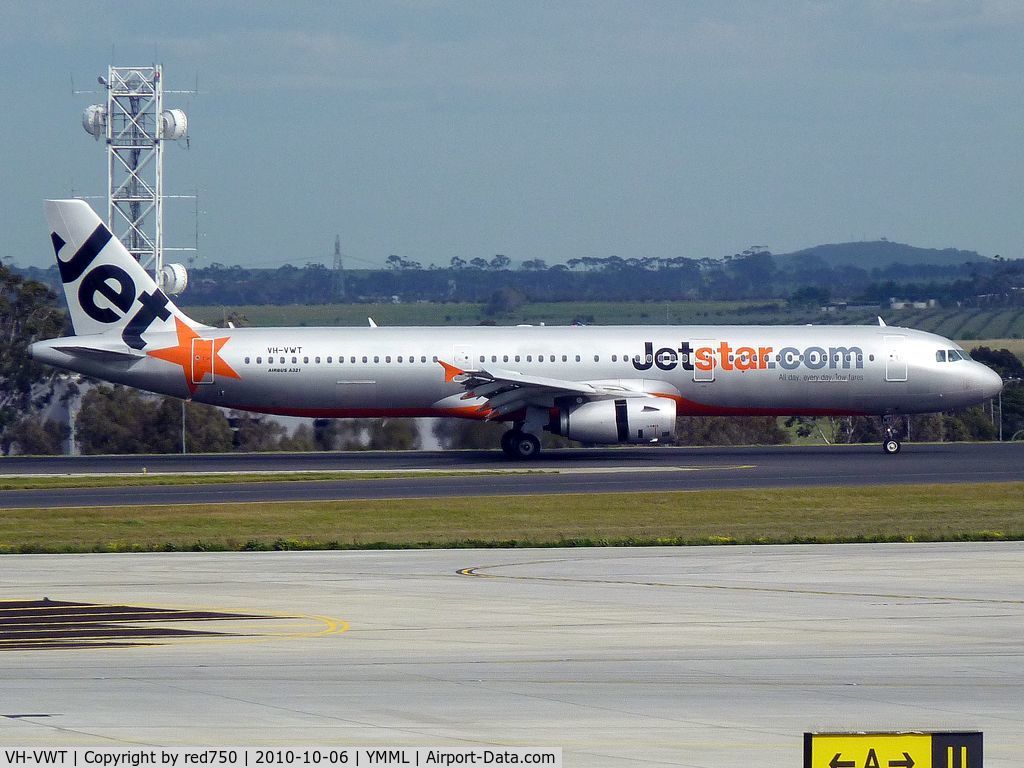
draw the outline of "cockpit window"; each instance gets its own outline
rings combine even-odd
[[[952,350],[948,350],[948,360],[951,362],[963,360],[964,356],[957,350],[950,349]]]
[[[938,350],[936,353],[936,362],[946,362],[946,350]]]

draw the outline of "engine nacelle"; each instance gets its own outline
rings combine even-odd
[[[549,431],[580,442],[609,444],[620,443],[649,443],[675,440],[676,404],[673,400],[661,397],[632,397],[627,398],[576,403],[574,398],[566,398],[556,402],[557,412],[548,427]]]

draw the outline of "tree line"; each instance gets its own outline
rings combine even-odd
[[[823,305],[836,298],[875,306],[894,296],[914,300],[935,299],[944,305],[1024,305],[1024,260],[968,261],[958,265],[894,264],[870,268],[847,264],[832,265],[812,254],[776,257],[768,249],[754,248],[723,258],[650,257],[646,258],[584,257],[549,266],[543,259],[529,259],[513,270],[508,256],[465,260],[455,256],[445,266],[427,265],[395,255],[388,257],[386,269],[334,271],[319,263],[263,269],[217,263],[191,269],[189,287],[177,300],[181,305],[318,304],[345,302],[416,301],[488,303],[501,292],[519,295],[522,301],[543,302],[578,301],[787,299],[799,306]],[[25,274],[59,288],[55,270],[24,270]]]

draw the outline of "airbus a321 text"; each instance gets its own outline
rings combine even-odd
[[[112,382],[231,409],[311,417],[454,417],[510,423],[500,443],[507,454],[523,459],[537,455],[543,430],[585,443],[644,444],[674,440],[677,415],[892,415],[948,410],[984,401],[1001,391],[1000,376],[970,358],[956,343],[933,334],[885,325],[871,326],[755,326],[232,328],[213,328],[193,321],[178,309],[83,200],[48,201],[45,207],[74,335],[35,343],[30,350],[37,361]],[[900,444],[892,435],[884,444],[886,453],[898,453]]]

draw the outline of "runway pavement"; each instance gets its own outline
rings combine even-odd
[[[687,766],[691,768],[790,768],[801,763],[804,730],[984,730],[987,768],[1018,767],[1024,744],[1024,543],[689,548],[23,556],[0,556],[0,599],[43,600],[68,623],[79,610],[94,620],[107,604],[112,630],[90,642],[94,624],[79,625],[72,649],[50,641],[26,651],[26,629],[9,643],[0,622],[0,662],[3,666],[0,741],[8,745],[526,745],[563,746],[566,766]],[[139,635],[138,626],[176,630]]]
[[[519,463],[506,461],[498,451],[367,453],[212,455],[193,456],[0,458],[0,476],[16,474],[70,474],[165,472],[253,472],[265,475],[264,482],[90,489],[0,491],[0,508],[89,506],[352,499],[368,499],[608,492],[650,492],[711,489],[924,483],[1001,482],[1024,480],[1024,443],[981,443],[975,444],[907,445],[901,455],[887,456],[875,445],[821,447],[584,449],[547,452],[539,462]],[[424,472],[420,477],[273,482],[274,472],[311,470]],[[431,469],[472,473],[458,477],[430,474]],[[488,474],[484,472],[513,469],[520,474]]]

